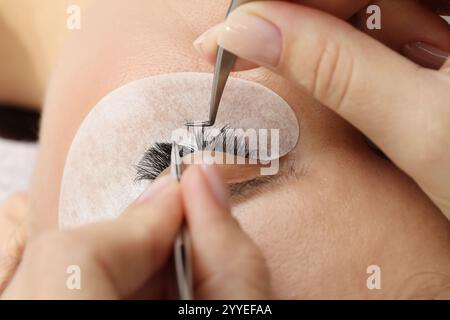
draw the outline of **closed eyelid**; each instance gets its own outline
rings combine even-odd
[[[295,171],[295,163],[288,155],[279,159],[279,167],[276,173],[271,175],[262,175],[262,169],[272,165],[271,163],[265,164],[258,163],[254,164],[247,163],[249,159],[240,158],[239,162],[244,160],[245,164],[240,164],[238,163],[236,155],[233,163],[229,164],[225,163],[217,164],[213,164],[218,169],[227,185],[229,186],[231,195],[234,196],[247,194],[249,190],[275,181],[279,178],[283,177],[296,176]],[[182,158],[182,165],[185,171],[190,164],[203,164],[205,159],[202,152],[195,152]],[[170,173],[170,168],[165,168],[157,178],[164,176]]]
[[[252,196],[261,192],[263,187],[276,182],[287,177],[297,177],[297,174],[292,174],[295,166],[294,161],[288,161],[287,157],[280,159],[281,165],[280,169],[275,175],[261,175],[261,169],[263,166],[259,164],[252,165],[246,164],[242,165],[236,164],[215,164],[229,188],[232,201],[236,203],[247,200]],[[161,174],[158,178],[162,177],[170,173],[170,169],[168,168],[161,173]],[[186,169],[190,164],[184,164],[184,169]]]
[[[239,164],[236,163],[232,164],[212,164],[218,169],[226,183],[229,185],[235,185],[242,184],[249,181],[254,180],[261,176],[261,169],[263,166],[259,164]],[[201,156],[201,152],[193,154],[197,156],[197,159],[186,161],[186,157],[181,160],[185,163],[182,163],[183,169],[184,171],[191,165],[198,165],[203,163]],[[168,167],[162,171],[160,175],[155,179],[157,179],[170,173],[170,168]]]
[[[267,185],[276,183],[281,181],[285,182],[286,178],[291,179],[291,178],[298,179],[304,175],[303,169],[299,170],[296,170],[296,162],[289,159],[288,155],[280,159],[280,167],[277,173],[273,175],[258,175],[251,179],[241,182],[229,184],[230,193],[233,201],[237,203],[246,200],[257,192],[259,193],[264,191],[262,188]]]

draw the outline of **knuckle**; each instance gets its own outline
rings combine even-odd
[[[349,93],[351,87],[354,70],[354,61],[353,56],[350,50],[336,41],[328,41],[320,47],[322,47],[321,53],[317,61],[310,89],[314,97],[329,107],[338,111]]]

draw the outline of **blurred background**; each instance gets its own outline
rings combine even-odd
[[[18,106],[12,106],[4,104],[0,104],[0,206],[7,199],[9,195],[15,192],[26,191],[31,176],[36,154],[38,133],[39,115],[37,111],[22,109]]]
[[[57,56],[66,34],[67,6],[74,2],[84,4],[92,0],[0,0],[0,207],[11,194],[18,191],[27,191],[36,156],[40,114],[45,96],[45,88],[50,78],[53,62]]]

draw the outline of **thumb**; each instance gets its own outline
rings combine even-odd
[[[228,207],[227,192],[225,185],[217,170],[213,167],[206,167],[190,166],[183,176],[181,184],[193,249],[195,293],[197,299],[268,299],[270,295],[270,284],[269,273],[264,259],[258,248],[244,232],[236,221],[231,215]]]
[[[215,36],[219,45],[244,59],[266,67],[299,85],[324,105],[333,110],[360,130],[382,149],[395,163],[418,182],[426,192],[440,198],[438,205],[442,208],[449,204],[450,185],[450,153],[446,151],[450,149],[450,110],[447,105],[450,98],[450,78],[444,67],[440,72],[421,68],[380,43],[354,28],[348,23],[321,11],[296,4],[281,2],[256,2],[244,5],[234,10],[220,28],[207,36]]]

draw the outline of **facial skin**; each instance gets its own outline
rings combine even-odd
[[[450,280],[450,224],[412,180],[387,161],[379,157],[368,147],[364,138],[352,127],[317,103],[298,88],[266,70],[237,73],[236,77],[258,82],[271,89],[286,100],[300,120],[300,142],[292,154],[295,160],[295,169],[290,176],[284,176],[269,184],[249,190],[233,207],[233,211],[245,229],[262,249],[271,270],[274,290],[279,298],[354,298],[443,297]],[[47,229],[56,227],[61,178],[69,146],[84,117],[100,99],[114,89],[130,81],[154,75],[186,71],[211,72],[212,68],[201,61],[192,48],[192,41],[206,29],[222,20],[227,8],[227,1],[135,0],[131,6],[120,0],[97,1],[83,13],[83,28],[68,35],[48,90],[44,109],[38,162],[36,167],[31,196],[32,233],[37,234]],[[368,290],[366,286],[368,265],[379,265],[382,272],[382,290]]]

